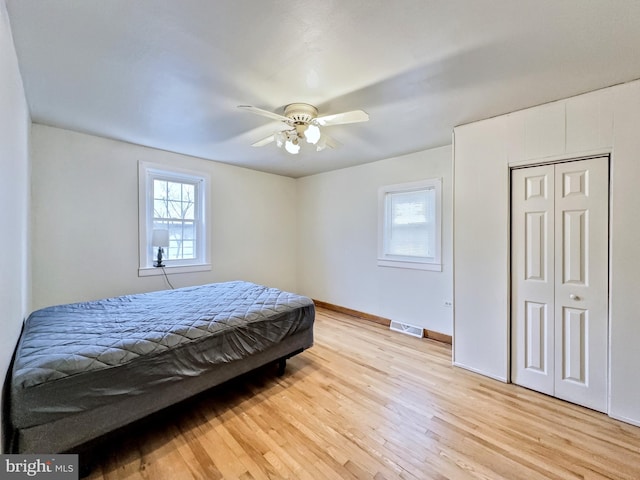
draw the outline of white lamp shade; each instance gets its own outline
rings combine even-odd
[[[166,229],[154,229],[152,236],[152,246],[161,247],[169,247],[169,231]]]
[[[306,129],[304,133],[304,135],[308,143],[312,144],[316,144],[319,140],[321,136],[321,134],[320,130],[316,125],[310,124]]]
[[[284,131],[281,131],[274,134],[274,136],[277,147],[282,148],[284,144],[287,140],[287,137]]]
[[[285,150],[291,154],[296,154],[298,153],[300,149],[300,145],[297,144],[290,140],[286,140],[288,141],[285,143]]]

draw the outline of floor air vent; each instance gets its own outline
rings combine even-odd
[[[420,327],[414,326],[407,324],[402,323],[395,321],[391,321],[390,326],[391,330],[421,338],[423,337],[423,329]]]

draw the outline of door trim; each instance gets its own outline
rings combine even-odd
[[[539,166],[551,164],[585,160],[594,158],[607,157],[611,160],[612,153],[612,149],[598,149],[600,150],[595,150],[576,153],[551,156],[543,158],[534,158],[507,163],[509,168],[510,169],[526,168],[530,166]]]

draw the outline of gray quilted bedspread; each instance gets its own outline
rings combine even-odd
[[[199,364],[229,362],[266,348],[302,328],[309,328],[309,320],[306,324],[286,319],[285,314],[293,310],[312,305],[312,301],[306,297],[251,283],[238,281],[118,297],[96,301],[51,307],[36,311],[28,318],[18,349],[13,372],[12,389],[25,389],[71,377],[130,364],[140,357],[152,358],[168,351],[183,352],[172,360],[186,371],[197,370]],[[220,340],[213,347],[199,348],[206,339],[217,335]],[[280,318],[286,321],[272,322]]]

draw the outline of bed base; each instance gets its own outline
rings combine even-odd
[[[111,441],[118,438],[118,436],[123,435],[131,428],[135,428],[136,423],[145,422],[145,418],[153,418],[153,413],[146,417],[118,429],[117,431],[109,432],[97,438],[75,448],[69,452],[79,454],[79,477],[82,478],[88,477],[94,470],[103,452],[102,446]],[[277,369],[276,373],[277,377],[282,377],[285,373],[287,360],[305,350],[301,348],[293,352],[277,359],[275,362]],[[157,413],[171,409],[173,405],[154,413]],[[215,389],[215,386],[210,387]]]
[[[234,378],[238,376],[277,361],[279,375],[283,374],[286,367],[286,360],[312,346],[313,342],[313,329],[308,329],[289,337],[268,349],[241,360],[228,363],[213,365],[209,372],[168,385],[159,396],[157,392],[127,398],[121,401],[106,405],[94,410],[83,412],[45,424],[23,429],[16,429],[9,431],[8,453],[23,453],[27,452],[40,453],[77,453],[80,447],[104,435]]]
[[[284,375],[286,368],[286,363],[288,359],[304,351],[305,350],[301,348],[285,356],[278,359],[277,362],[277,376],[280,377]]]

